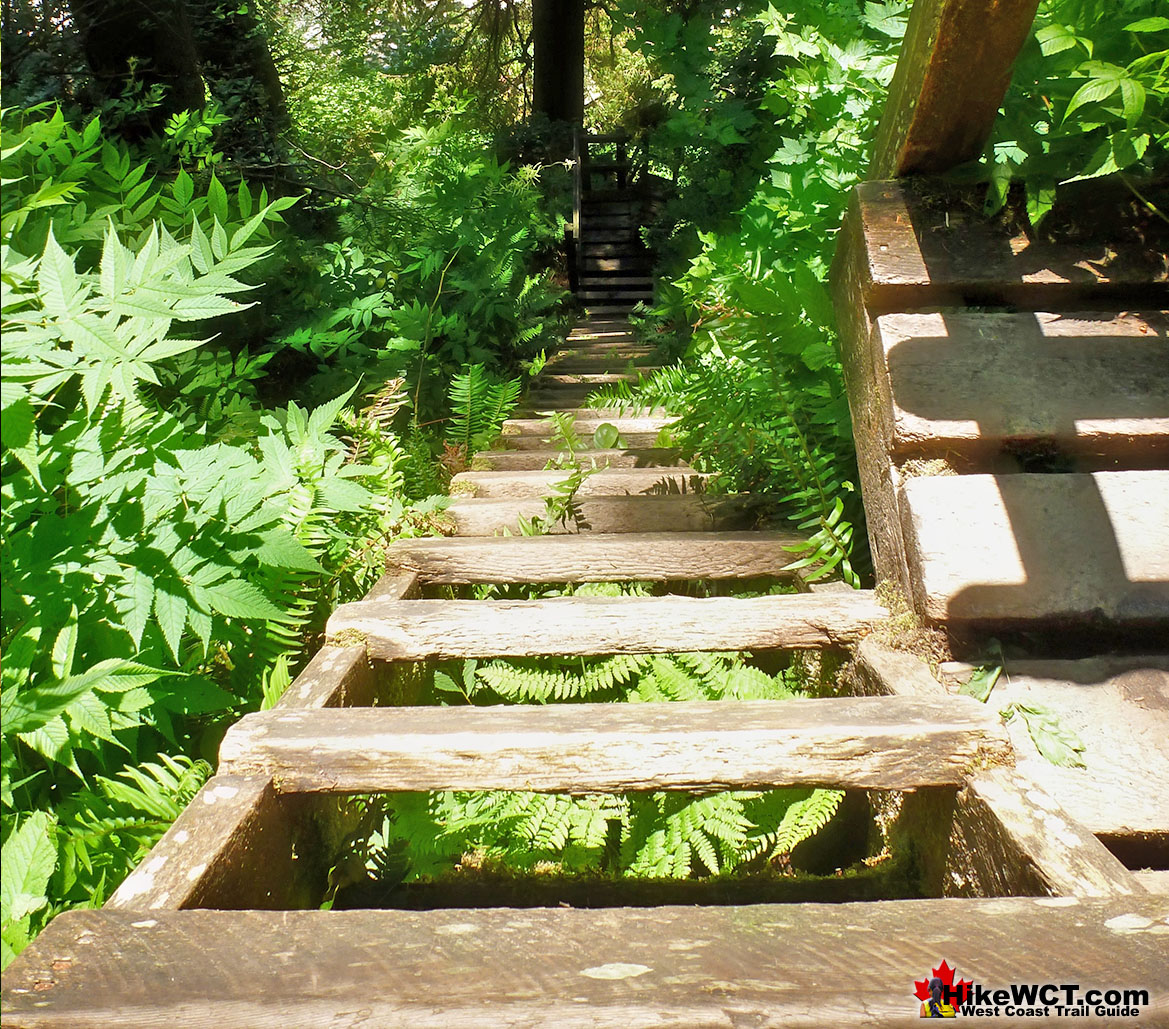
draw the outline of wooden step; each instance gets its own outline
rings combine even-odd
[[[613,425],[624,437],[628,434],[655,434],[675,423],[677,417],[668,415],[630,417],[612,413],[602,409],[580,409],[575,418],[574,430],[582,436],[590,435],[603,424]],[[551,422],[545,418],[515,418],[506,420],[502,429],[502,438],[509,443],[514,442],[515,438],[524,436],[535,437],[550,435],[552,431]]]
[[[440,660],[450,658],[552,655],[589,655],[683,651],[823,648],[852,642],[889,614],[868,590],[844,593],[779,595],[756,598],[626,597],[564,597],[535,601],[453,601],[449,600],[363,601],[339,606],[327,622],[328,638],[363,639],[369,656],[385,660]]]
[[[1169,998],[1163,988],[1167,898],[1136,896],[1094,900],[1035,898],[913,900],[872,903],[589,909],[554,908],[410,911],[70,911],[60,915],[4,976],[3,1003],[6,1016],[25,1029],[206,1029],[316,1029],[354,1024],[355,1016],[383,1029],[481,1029],[485,1026],[724,1029],[735,1022],[770,1029],[793,1026],[895,1027],[917,1018],[914,985],[947,955],[959,974],[993,989],[1029,980],[1149,990],[1141,1020],[1155,1026],[1169,1022]],[[847,993],[825,1021],[826,998],[847,975]],[[993,1028],[1020,1024],[1014,1015],[975,1020]]]
[[[662,366],[653,362],[658,359],[653,353],[637,357],[618,352],[607,354],[599,354],[591,356],[577,356],[570,354],[558,360],[550,359],[545,369],[558,374],[600,374],[625,371],[631,367],[641,375],[647,376],[660,370]]]
[[[1082,474],[973,475],[911,478],[901,486],[901,511],[916,607],[930,619],[991,624],[1088,624],[1099,627],[1166,626],[1169,617],[1169,471]]]
[[[627,468],[656,468],[676,466],[685,463],[679,450],[675,448],[641,448],[637,449],[590,449],[581,453],[577,463],[585,468],[596,467]],[[473,456],[470,471],[534,470],[543,469],[564,456],[562,451],[554,449],[518,451],[497,450],[480,452]]]
[[[1038,441],[1055,445],[1065,453],[1112,455],[1129,461],[1137,453],[1169,455],[1169,318],[1164,313],[1059,315],[1044,313],[997,314],[948,311],[940,313],[884,315],[876,320],[872,358],[881,373],[877,388],[888,395],[888,449],[897,455],[961,453],[995,455],[1004,448]]]
[[[617,257],[586,257],[581,260],[581,269],[583,273],[592,274],[600,274],[605,273],[619,275],[647,271],[651,265],[649,254],[641,255]]]
[[[551,370],[545,370],[532,382],[533,388],[552,389],[560,386],[577,385],[598,386],[621,382],[637,383],[642,377],[639,373],[617,372],[574,372],[570,373]]]
[[[575,794],[662,790],[704,791],[802,786],[899,790],[961,784],[972,762],[1002,761],[1011,751],[997,712],[972,699],[850,698],[626,704],[573,704],[331,709],[309,712],[259,712],[247,715],[226,732],[219,752],[220,775],[270,776],[282,791],[348,793],[502,789]]]
[[[578,289],[577,295],[578,299],[587,304],[602,302],[627,302],[632,304],[638,301],[649,301],[653,299],[654,294],[652,289],[641,289],[633,287],[615,287],[611,288],[595,287]]]
[[[612,289],[623,288],[648,289],[652,287],[653,280],[651,276],[632,274],[610,274],[608,275],[583,275],[580,280],[581,287],[585,289],[596,288]]]
[[[627,313],[634,304],[636,302],[631,300],[627,303],[618,304],[616,303],[607,304],[601,303],[589,303],[586,307],[586,311],[597,314],[608,314]]]
[[[749,529],[775,519],[776,498],[768,495],[737,495],[686,494],[665,496],[587,496],[577,501],[566,524],[556,523],[544,528],[550,534],[654,532],[728,531]],[[520,519],[545,518],[545,502],[538,498],[456,500],[443,512],[458,536],[489,536],[506,533],[521,533]]]
[[[632,238],[620,238],[614,241],[607,241],[594,238],[581,240],[578,244],[578,252],[582,260],[603,258],[620,259],[645,259],[651,257],[640,237]]]
[[[426,538],[395,541],[386,555],[391,566],[415,571],[424,583],[541,583],[635,581],[727,580],[791,576],[789,566],[798,559],[792,550],[802,539],[793,533],[760,531],[732,533],[641,533],[489,538]]]
[[[712,476],[687,466],[669,468],[612,468],[593,472],[584,479],[577,492],[578,497],[699,494],[705,493]],[[569,472],[562,470],[503,470],[499,471],[471,471],[459,473],[451,479],[451,496],[486,498],[541,498],[555,494],[554,486],[567,478]]]

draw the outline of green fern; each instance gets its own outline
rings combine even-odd
[[[448,391],[448,402],[452,413],[445,433],[448,443],[459,448],[464,455],[470,455],[491,445],[518,402],[522,387],[522,379],[495,381],[488,375],[483,364],[473,364],[452,378]]]

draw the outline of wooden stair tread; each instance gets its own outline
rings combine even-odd
[[[690,1029],[726,1029],[730,1004],[736,1020],[766,1029],[822,1024],[890,1029],[917,1015],[912,985],[947,955],[960,973],[994,989],[1021,981],[1148,987],[1151,1003],[1141,1014],[1151,1024],[1169,1020],[1169,996],[1155,985],[1163,980],[1169,898],[1153,896],[1099,900],[1033,898],[917,900],[869,903],[579,910],[550,908],[420,911],[192,911],[140,912],[81,910],[62,913],[4,976],[5,1014],[27,1029],[158,1029],[316,1029],[353,1024],[354,1015],[385,1029],[481,1029],[486,1023],[529,1029],[554,1025],[598,1029],[683,1025]],[[847,995],[832,1003],[828,987],[847,974]],[[978,1019],[989,1026],[1018,1025],[1013,1017]]]
[[[588,475],[581,483],[576,493],[579,497],[636,495],[666,495],[704,492],[711,476],[686,466],[668,468],[603,468]],[[459,473],[452,478],[450,495],[493,498],[515,497],[516,498],[553,496],[555,485],[564,481],[572,472],[562,470],[505,470],[501,471],[471,471]]]
[[[627,416],[601,409],[581,409],[569,412],[576,416],[574,426],[579,434],[592,433],[602,424],[611,424],[623,434],[627,432],[657,432],[672,425],[677,420],[677,416],[667,415]],[[546,434],[552,430],[551,420],[544,418],[512,418],[504,422],[502,436],[506,439],[513,436]]]
[[[450,600],[362,601],[338,606],[326,625],[330,640],[363,640],[370,657],[386,660],[423,660],[470,657],[532,656],[824,648],[855,641],[888,614],[869,590],[844,593],[780,595],[754,598],[626,597],[563,597],[533,601],[454,601]]]
[[[428,538],[396,541],[389,546],[388,559],[393,566],[415,570],[423,581],[442,583],[496,582],[527,583],[621,581],[720,580],[784,575],[797,556],[789,549],[801,541],[794,533],[756,531],[752,532],[583,534],[574,537],[560,536],[481,538]]]
[[[590,385],[594,386],[620,382],[638,382],[642,376],[638,373],[616,372],[583,372],[565,373],[544,371],[533,383],[533,387],[546,389],[562,385]]]
[[[995,314],[948,311],[942,313],[885,315],[876,320],[873,357],[882,373],[878,387],[888,391],[890,449],[893,453],[999,451],[1005,443],[1034,440],[1055,441],[1065,451],[1130,455],[1134,446],[1158,445],[1169,454],[1169,319],[1160,314]]]
[[[1073,622],[1116,627],[1169,624],[1169,471],[1130,471],[1087,474],[972,475],[911,478],[900,487],[907,553],[917,608],[932,619],[986,623]]]
[[[874,314],[939,306],[1008,303],[1025,310],[1080,309],[1102,301],[1130,303],[1141,309],[1169,307],[1169,274],[1154,242],[1143,253],[1136,247],[1111,255],[1103,242],[1094,247],[1031,241],[1021,231],[1013,235],[998,222],[987,220],[979,213],[962,214],[930,194],[934,184],[905,181],[863,182],[855,188],[847,231],[858,235],[864,256],[858,295]]]
[[[633,448],[629,449],[592,449],[581,452],[576,464],[586,468],[594,466],[603,467],[668,467],[686,464],[678,448]],[[498,470],[545,469],[549,462],[562,458],[565,453],[556,449],[538,450],[501,450],[485,451],[475,454],[471,462],[471,470]]]
[[[774,516],[777,502],[773,496],[740,494],[726,496],[690,493],[665,495],[586,496],[577,501],[567,524],[556,523],[546,527],[545,532],[552,534],[704,531],[749,529]],[[533,498],[457,499],[444,512],[459,536],[490,536],[505,533],[520,534],[519,519],[543,518],[546,514],[545,499]]]
[[[246,715],[227,732],[220,749],[220,774],[241,776],[268,775],[286,792],[400,792],[444,789],[469,790],[515,789],[571,794],[660,790],[705,791],[810,786],[870,789],[907,789],[961,784],[972,762],[1001,761],[1011,750],[996,711],[970,698],[913,699],[851,698],[624,704],[571,704],[327,709],[310,712],[259,712]]]
[[[1078,659],[1012,659],[993,690],[992,702],[997,709],[1014,702],[1043,705],[1054,712],[1061,726],[1077,734],[1086,746],[1082,769],[1053,765],[1040,755],[1019,718],[1007,725],[1016,751],[1017,768],[1057,800],[1073,818],[1107,841],[1134,841],[1158,849],[1163,859],[1169,858],[1169,654],[1139,656],[1108,656]],[[967,678],[968,670],[947,665],[947,677]]]

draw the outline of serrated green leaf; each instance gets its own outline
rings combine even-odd
[[[56,867],[57,853],[55,842],[56,820],[48,812],[35,811],[25,817],[4,843],[0,855],[0,898],[5,923],[18,921],[46,906],[48,883]]]
[[[213,172],[208,190],[208,208],[213,218],[220,223],[225,223],[228,219],[228,203],[226,190],[216,175]]]
[[[228,579],[221,582],[204,588],[208,600],[215,610],[224,616],[251,619],[267,619],[281,621],[287,617],[286,613],[274,605],[271,601],[258,587],[243,579]]]

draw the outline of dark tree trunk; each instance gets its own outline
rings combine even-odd
[[[552,120],[580,125],[583,121],[584,95],[584,0],[533,0],[533,46],[534,50],[533,105],[535,113],[544,113]]]
[[[86,57],[100,91],[107,97],[121,97],[132,80],[148,87],[157,84],[165,86],[167,91],[162,105],[143,114],[140,125],[158,131],[171,113],[187,109],[201,109],[206,98],[195,42],[185,0],[74,0],[72,8]]]

